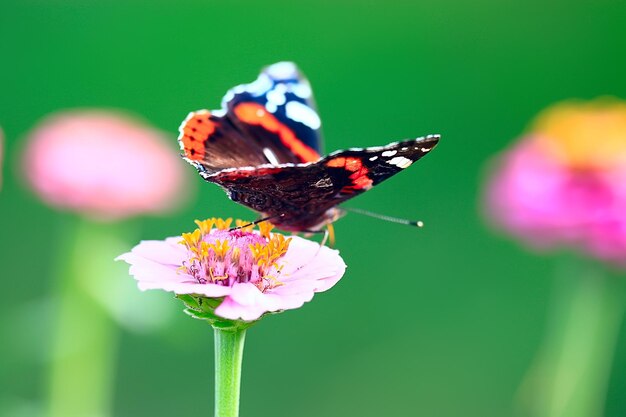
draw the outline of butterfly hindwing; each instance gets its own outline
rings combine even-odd
[[[228,91],[222,102],[222,109],[213,111],[203,110],[190,113],[180,128],[179,142],[186,160],[195,166],[203,176],[212,174],[226,168],[257,166],[264,164],[277,164],[310,162],[319,160],[322,145],[319,131],[320,125],[319,118],[314,108],[311,90],[307,80],[302,76],[294,64],[287,62],[283,62],[267,67],[253,83],[238,86]]]
[[[242,166],[255,166],[268,163],[267,159],[263,153],[263,149],[258,142],[242,134],[233,124],[229,118],[216,116],[207,110],[200,110],[189,114],[180,128],[179,142],[185,159],[197,168],[202,175],[212,174],[226,168]]]

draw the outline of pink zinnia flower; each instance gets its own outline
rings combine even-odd
[[[487,189],[487,208],[490,218],[500,227],[536,247],[547,248],[558,246],[574,247],[596,258],[626,264],[626,103],[604,99],[585,103],[567,103],[554,106],[542,113],[532,127],[531,132],[500,157],[491,173]]]
[[[122,218],[138,214],[161,212],[171,208],[180,200],[180,192],[183,188],[183,166],[177,155],[167,143],[163,133],[139,121],[119,113],[100,110],[79,110],[60,113],[46,118],[30,133],[23,160],[23,168],[27,180],[37,194],[45,201],[55,207],[80,212],[92,217],[111,219]]]
[[[337,251],[296,236],[288,237],[270,232],[272,226],[266,222],[260,224],[260,231],[254,231],[251,226],[229,229],[231,220],[210,219],[196,222],[199,228],[191,233],[185,233],[181,237],[171,237],[161,241],[144,241],[118,258],[130,264],[130,274],[134,276],[141,290],[160,289],[173,292],[178,295],[188,294],[201,299],[222,299],[214,310],[214,314],[225,319],[251,321],[259,319],[264,313],[297,308],[312,299],[314,293],[326,291],[336,284],[343,274],[346,266]]]

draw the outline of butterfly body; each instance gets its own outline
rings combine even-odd
[[[334,152],[324,157],[320,156],[322,149],[319,118],[314,109],[310,87],[292,63],[282,62],[266,68],[255,82],[237,87],[229,91],[223,101],[221,110],[211,112],[204,110],[191,113],[181,126],[179,140],[185,159],[193,165],[204,179],[222,187],[231,199],[269,218],[279,228],[290,231],[316,231],[340,217],[343,211],[337,205],[364,192],[414,163],[436,146],[440,136],[435,135],[392,143],[383,147],[355,148]]]

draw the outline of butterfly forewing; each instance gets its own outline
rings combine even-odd
[[[328,210],[341,203],[364,192],[406,168],[429,152],[438,142],[438,135],[429,137],[395,143],[382,147],[349,150],[336,152],[315,163],[273,167],[268,165],[254,169],[228,170],[219,173],[209,180],[218,183],[228,190],[230,198],[259,212],[268,217],[279,218],[275,222],[278,226],[290,230],[311,230],[318,226]]]

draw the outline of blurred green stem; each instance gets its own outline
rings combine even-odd
[[[540,354],[523,387],[526,401],[532,417],[602,417],[615,347],[626,304],[623,277],[606,275],[600,265],[573,263],[557,277],[554,300],[550,306],[551,319]]]
[[[239,404],[242,361],[246,330],[223,330],[215,328],[214,332],[215,338],[215,417],[238,417],[239,413]]]
[[[113,264],[113,258],[123,252],[124,246],[117,237],[119,230],[115,226],[74,219],[69,223],[64,223],[61,233],[61,244],[56,249],[60,267],[57,272],[57,296],[59,304],[55,327],[50,368],[48,417],[106,417],[112,415],[110,411],[118,333],[117,327],[108,313],[89,290],[88,280],[115,279],[109,273],[108,264]]]

